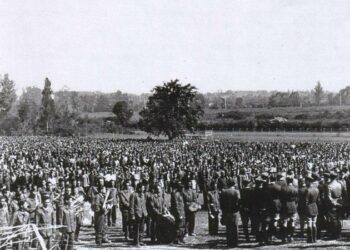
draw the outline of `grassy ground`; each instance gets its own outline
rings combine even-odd
[[[208,219],[207,212],[201,211],[196,214],[196,226],[195,231],[197,235],[185,238],[186,244],[182,246],[158,245],[150,245],[150,238],[145,238],[144,243],[147,245],[140,248],[144,249],[190,249],[227,249],[225,239],[225,228],[220,225],[219,234],[218,236],[210,236],[208,233]],[[312,244],[307,244],[305,238],[295,237],[295,242],[293,243],[282,245],[278,239],[273,245],[260,247],[257,243],[246,243],[243,236],[241,226],[239,229],[239,249],[253,249],[251,248],[259,249],[320,249],[320,248],[329,250],[334,249],[350,249],[350,221],[346,220],[343,225],[343,240],[339,241],[330,241],[320,240],[316,243]],[[104,244],[101,248],[97,247],[94,241],[94,230],[90,227],[83,227],[81,235],[81,242],[75,246],[77,250],[98,249],[137,249],[130,244],[132,243],[125,242],[121,229],[121,215],[119,214],[117,227],[109,227],[108,232],[109,237],[113,242],[110,244]],[[299,230],[295,232],[298,234]]]

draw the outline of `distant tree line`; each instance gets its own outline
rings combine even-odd
[[[317,112],[297,113],[293,115],[279,114],[275,112],[249,112],[250,108],[261,110],[276,108],[301,107],[306,108],[331,106],[338,107],[345,107],[350,105],[350,85],[335,93],[325,91],[319,81],[311,91],[289,91],[285,92],[275,91],[231,91],[211,93],[199,93],[193,85],[183,85],[177,80],[172,80],[155,87],[150,94],[137,95],[124,93],[120,91],[112,93],[70,91],[66,88],[56,92],[52,91],[52,83],[48,78],[44,79],[42,89],[30,86],[24,89],[18,98],[16,94],[14,81],[7,75],[0,76],[0,134],[47,134],[70,135],[83,135],[93,133],[118,132],[129,132],[136,128],[156,134],[165,134],[171,139],[182,135],[187,131],[194,131],[198,129],[213,129],[220,130],[247,129],[251,130],[283,128],[293,129],[310,128],[348,128],[347,119],[350,114],[343,110],[330,112],[326,109],[323,113]],[[288,120],[282,122],[272,120],[278,115]]]

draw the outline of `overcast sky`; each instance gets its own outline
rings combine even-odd
[[[350,83],[350,1],[266,0],[217,1],[213,0],[195,0],[154,1],[148,0],[102,1],[90,0],[31,1],[0,0],[0,74],[9,73],[10,78],[14,79],[19,93],[24,87],[32,85],[43,87],[45,76],[51,80],[54,90],[60,90],[65,84],[72,90],[96,90],[107,92],[120,90],[124,92],[137,93],[148,92],[156,85],[168,80],[178,78],[184,83],[192,83],[202,92],[222,90],[255,90],[259,89],[274,90],[309,90],[320,80],[325,89],[337,91]]]

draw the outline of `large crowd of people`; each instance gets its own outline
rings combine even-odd
[[[53,248],[53,239],[58,231],[61,236],[56,246],[61,249],[73,249],[74,242],[78,241],[84,218],[83,202],[91,203],[96,244],[100,246],[111,242],[109,228],[115,227],[120,219],[125,240],[139,246],[144,245],[144,237],[150,237],[150,244],[186,244],[186,236],[196,236],[196,214],[199,209],[208,210],[208,232],[212,235],[218,234],[219,224],[226,226],[227,246],[234,247],[238,245],[238,224],[241,223],[246,242],[254,240],[261,245],[271,244],[275,242],[293,242],[296,225],[300,226],[300,236],[305,237],[307,242],[315,242],[319,239],[341,239],[341,219],[345,219],[350,211],[350,187],[349,164],[350,147],[348,143],[262,142],[237,142],[222,140],[182,140],[168,141],[41,137],[0,137],[0,234],[0,250],[7,249],[11,244],[13,249],[27,249],[32,245],[48,249]],[[37,240],[31,242],[29,234],[37,233]],[[21,230],[30,225],[33,230]],[[199,202],[198,195],[203,196],[203,202]],[[122,216],[118,218],[118,209]]]

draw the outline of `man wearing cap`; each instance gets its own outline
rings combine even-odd
[[[293,236],[295,228],[295,224],[297,209],[298,190],[297,189],[293,184],[293,180],[294,180],[293,176],[288,175],[286,178],[287,186],[282,186],[281,191],[281,200],[282,206],[281,208],[282,224],[281,228],[282,240],[284,243],[288,239],[288,243],[293,241]]]
[[[106,187],[103,185],[99,185],[98,189],[98,193],[95,195],[93,205],[92,203],[92,208],[94,212],[94,217],[95,237],[96,245],[101,246],[103,242],[104,243],[110,243],[110,242],[107,237],[106,232],[107,234],[106,221],[106,217],[108,210],[106,206],[106,202],[108,198],[106,193]]]
[[[123,188],[124,189],[119,192],[119,205],[122,216],[122,227],[126,241],[128,241],[131,236],[131,224],[129,220],[129,212],[130,206],[129,202],[130,196],[132,192],[132,188],[130,184],[130,180],[126,179],[123,184]]]
[[[330,179],[331,181],[328,186],[326,192],[326,198],[328,202],[329,207],[327,212],[327,216],[329,220],[329,231],[331,239],[339,239],[341,236],[341,222],[340,220],[342,208],[343,199],[342,201],[342,188],[341,184],[336,180],[338,176],[336,172],[332,171],[330,174]]]
[[[220,197],[220,206],[222,211],[223,221],[226,227],[226,233],[227,243],[228,247],[234,247],[238,246],[238,215],[240,199],[240,192],[235,189],[235,180],[230,176],[227,180],[227,184],[228,188],[222,190]]]

